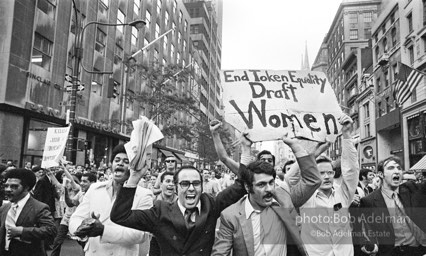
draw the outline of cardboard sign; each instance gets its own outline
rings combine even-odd
[[[52,167],[59,166],[59,161],[62,159],[67,141],[70,128],[69,126],[67,127],[60,127],[48,128],[46,138],[41,167],[44,168],[48,168]]]
[[[341,128],[338,119],[343,113],[340,108],[333,90],[329,84],[324,73],[315,71],[284,71],[262,70],[224,70],[220,73],[224,91],[223,95],[225,116],[225,120],[241,132],[248,132],[248,138],[255,141],[277,140],[287,133],[292,137],[299,137],[315,141],[334,141]]]

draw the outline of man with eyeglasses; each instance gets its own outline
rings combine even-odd
[[[349,209],[357,187],[359,171],[358,156],[357,151],[351,139],[352,125],[353,121],[349,116],[344,115],[338,120],[342,126],[342,154],[341,158],[342,180],[341,186],[333,187],[334,173],[331,159],[327,157],[323,156],[318,157],[316,161],[322,181],[321,185],[305,204],[300,207],[300,215],[299,224],[301,224],[301,237],[309,255],[327,256],[354,255],[351,231]],[[291,169],[289,175],[296,175]]]
[[[89,237],[88,241],[84,249],[86,255],[114,255],[137,256],[141,250],[147,250],[149,239],[150,237],[148,233],[115,224],[110,219],[110,212],[118,193],[122,187],[123,183],[129,178],[130,172],[129,160],[123,144],[119,144],[112,150],[112,166],[113,180],[92,184],[84,196],[82,201],[76,209],[69,221],[69,230],[71,234],[78,236],[82,238]],[[149,190],[139,186],[135,189],[137,195],[131,198],[130,203],[134,209],[149,209],[153,204],[153,193]]]
[[[183,166],[175,173],[174,177],[178,198],[177,202],[172,204],[161,201],[156,201],[154,207],[148,210],[132,210],[131,200],[135,195],[135,187],[144,172],[132,172],[131,176],[118,195],[117,199],[111,212],[111,220],[121,225],[153,233],[155,235],[161,249],[161,255],[210,255],[214,239],[217,220],[223,209],[236,202],[246,194],[246,190],[240,180],[236,180],[233,185],[218,194],[215,198],[203,192],[202,181],[202,176],[199,170],[191,166]],[[249,155],[250,141],[243,141],[248,146],[242,147],[243,155]],[[245,166],[236,172],[239,177],[241,172],[246,172]],[[214,122],[210,122],[211,127],[218,124]]]

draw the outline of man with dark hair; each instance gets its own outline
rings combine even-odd
[[[257,160],[264,161],[269,163],[273,166],[275,166],[275,157],[271,152],[267,150],[262,150],[264,151],[259,152],[257,156]]]
[[[130,175],[130,171],[129,160],[123,144],[120,144],[112,150],[112,165],[113,179],[109,181],[95,183],[91,185],[89,189],[85,194],[82,201],[77,208],[71,218],[69,224],[70,233],[83,237],[88,236],[89,239],[85,247],[86,255],[109,255],[109,254],[130,256],[139,254],[140,249],[144,247],[138,244],[148,242],[149,235],[144,232],[118,225],[112,222],[110,218],[110,212],[117,195],[122,188],[122,186],[128,179]],[[137,186],[136,190],[136,195],[129,199],[131,204],[134,209],[147,209],[151,207],[153,203],[153,195],[151,191],[147,189]],[[88,221],[92,225],[85,225]]]
[[[161,172],[159,174],[156,179],[156,181],[154,185],[152,190],[153,190],[154,195],[157,195],[161,193],[160,182],[161,184],[160,178],[162,173],[167,172],[176,172],[177,164],[177,160],[175,156],[173,155],[167,155],[164,160],[165,166],[164,170]],[[150,182],[148,179],[147,182]]]
[[[32,194],[35,199],[48,205],[53,216],[55,211],[56,210],[55,205],[55,197],[59,197],[54,186],[51,182],[48,176],[45,169],[38,166],[37,166],[32,169],[35,175],[37,180],[33,190],[32,189]]]
[[[210,255],[214,239],[216,223],[221,211],[238,200],[247,193],[241,181],[237,180],[232,186],[221,192],[214,198],[203,192],[201,172],[193,166],[183,166],[174,174],[174,182],[177,190],[178,200],[172,204],[161,201],[157,201],[154,207],[148,210],[132,210],[131,201],[135,194],[135,188],[140,178],[143,176],[144,172],[133,172],[127,183],[123,188],[118,195],[111,213],[111,219],[118,224],[153,233],[155,236],[160,246],[162,255]],[[246,171],[244,167],[236,174],[240,177],[240,172]],[[243,153],[247,154],[246,147],[242,147]],[[213,126],[217,124],[212,121],[209,125]]]
[[[257,160],[247,166],[248,171],[243,177],[248,195],[222,212],[220,220],[221,224],[214,245],[212,255],[229,255],[232,249],[235,255],[307,255],[300,238],[299,229],[295,224],[297,214],[295,208],[300,207],[314,193],[321,183],[313,156],[307,153],[296,139],[290,139],[285,136],[282,140],[293,150],[301,169],[302,180],[289,191],[275,184],[276,173],[272,165],[273,161]],[[263,156],[271,156],[271,153],[264,153]],[[276,202],[272,196],[275,195]]]
[[[36,177],[32,171],[24,169],[12,169],[6,176],[5,190],[6,196],[10,202],[0,208],[0,255],[9,256],[15,255],[26,256],[46,256],[43,240],[54,237],[56,233],[53,217],[47,205],[31,197],[30,192],[36,182]]]
[[[425,197],[420,195],[426,191],[424,183],[420,186],[414,182],[407,182],[402,184],[403,175],[401,162],[399,158],[392,156],[378,163],[378,174],[383,175],[383,183],[381,187],[362,199],[360,206],[364,215],[362,220],[365,227],[364,245],[361,249],[364,253],[391,256],[409,255],[414,256],[422,255],[426,254],[426,248],[424,218],[425,206],[423,202]],[[380,219],[373,221],[367,221],[372,216],[380,216]]]

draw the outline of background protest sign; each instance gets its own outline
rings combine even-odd
[[[302,137],[307,139],[321,142],[326,141],[334,141],[341,127],[337,119],[343,114],[336,99],[334,92],[328,82],[324,73],[315,71],[285,71],[263,70],[221,70],[221,79],[224,91],[223,98],[224,102],[225,120],[241,132],[248,132],[248,137],[253,141],[262,141],[279,139],[288,132],[291,137]]]
[[[70,128],[69,126],[67,127],[58,127],[48,128],[46,138],[43,155],[41,167],[44,168],[48,168],[58,166],[61,159],[62,159],[66,144]]]

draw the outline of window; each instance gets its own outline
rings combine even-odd
[[[372,22],[372,12],[365,12],[364,15],[364,22],[368,23],[366,22]]]
[[[177,63],[178,65],[181,61],[181,56],[179,52],[177,54]]]
[[[56,0],[40,0],[38,1],[37,2],[37,8],[46,14],[52,19],[55,19],[56,5]]]
[[[391,107],[390,102],[390,98],[388,97],[387,96],[385,100],[386,104],[386,109],[385,107],[386,113],[389,113],[390,111],[390,105]]]
[[[413,64],[414,62],[414,50],[413,46],[411,46],[408,48],[410,60],[410,64]]]
[[[182,24],[183,14],[181,10],[179,13],[179,24]]]
[[[369,104],[370,103],[366,103],[362,106],[364,106],[364,116],[365,118],[369,118],[370,115]]]
[[[32,55],[31,62],[32,63],[41,67],[47,70],[50,70],[52,51],[52,46],[53,46],[52,42],[35,32],[34,39],[33,51]]]
[[[169,13],[170,12],[166,11],[165,16],[165,24],[166,28],[169,22]]]
[[[91,92],[96,94],[100,96],[102,95],[102,90],[103,78],[103,74],[94,74],[92,75]],[[100,70],[94,69],[94,71],[98,71]]]
[[[375,53],[376,61],[378,61],[380,52],[379,46],[377,45],[375,49]]]
[[[157,0],[157,16],[160,16],[161,12],[162,2],[162,0]]]
[[[145,19],[148,25],[151,21],[151,14],[149,10],[146,10],[146,14]]]
[[[396,81],[398,73],[398,66],[396,62],[393,66],[393,81]]]
[[[109,0],[101,0],[101,1],[105,7],[108,7],[109,5]]]
[[[349,22],[352,23],[358,23],[358,13],[350,13],[349,16]]]
[[[173,10],[173,13],[176,13],[177,4],[177,0],[173,0],[173,8],[172,6]]]
[[[423,34],[421,38],[423,43],[423,52],[426,53],[426,34]]]
[[[163,39],[163,52],[167,52],[167,49],[169,37],[167,36],[166,35]]]
[[[101,54],[102,54],[103,56],[106,43],[106,35],[103,31],[98,28],[97,31],[96,37],[95,50]]]
[[[358,38],[358,30],[356,29],[351,29],[350,32],[350,40],[357,40]]]
[[[370,129],[370,124],[366,124],[365,127],[365,137],[367,137],[367,138],[371,136]]]
[[[396,44],[397,40],[396,32],[396,28],[394,28],[396,27],[392,28],[391,33],[392,46],[393,48]]]
[[[173,59],[174,54],[175,50],[174,46],[175,45],[171,44],[171,58]]]
[[[371,28],[365,28],[364,31],[364,38],[367,39],[371,37]]]
[[[186,49],[186,42],[184,39],[183,44],[183,50],[185,53]]]
[[[184,32],[186,33],[187,32],[188,24],[187,20],[185,20],[184,25]]]
[[[413,103],[417,101],[417,90],[418,89],[414,88],[411,95],[411,103]]]
[[[412,32],[413,30],[413,26],[412,13],[410,13],[407,17],[408,28],[409,32]]]
[[[158,64],[159,60],[159,52],[156,48],[155,50],[154,53],[154,60],[155,64]]]
[[[120,45],[116,44],[116,46],[114,50],[114,64],[117,65],[118,65],[122,63],[123,51],[123,50]]]
[[[178,42],[176,43],[180,44],[182,35],[181,36],[181,32],[178,32]]]
[[[160,34],[160,25],[159,27],[158,23],[156,23],[155,30],[155,38],[158,38]]]
[[[199,26],[197,25],[191,25],[190,28],[190,34],[196,34],[200,33],[199,30]]]
[[[377,78],[376,81],[377,88],[377,92],[380,92],[381,90],[381,82],[380,78]]]
[[[125,16],[123,12],[119,9],[118,8],[117,19],[117,24],[124,24],[125,22]],[[123,32],[123,26],[117,26],[117,30],[121,32],[122,34]]]
[[[137,46],[138,34],[138,30],[134,27],[132,27],[132,32],[131,43],[132,45]]]
[[[384,38],[383,41],[383,45],[384,53],[387,53],[388,49],[388,47],[387,38]]]
[[[389,73],[387,69],[384,73],[384,77],[385,87],[386,89],[389,85]]]
[[[139,16],[140,8],[140,1],[142,0],[134,0],[134,4],[133,7],[134,13],[138,14],[136,15]]]
[[[383,114],[382,103],[380,102],[378,102],[378,115],[380,118]]]
[[[174,39],[176,32],[176,25],[174,21],[172,24],[172,30],[173,28],[172,32],[172,36]]]
[[[392,13],[390,16],[390,21],[392,25],[395,21],[395,13]]]

